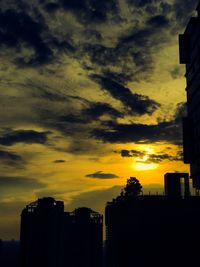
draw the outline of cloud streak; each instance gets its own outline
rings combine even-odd
[[[18,143],[32,144],[36,143],[37,144],[44,144],[47,142],[48,138],[49,137],[47,137],[50,132],[39,132],[32,130],[16,130],[14,131],[10,131],[0,136],[0,144],[6,146],[10,146],[14,145]]]
[[[116,174],[110,173],[103,173],[102,171],[98,171],[96,172],[91,174],[87,174],[85,177],[89,178],[102,179],[114,179],[119,178]]]
[[[0,184],[1,188],[11,188],[25,190],[23,189],[29,190],[41,188],[45,187],[45,184],[42,183],[36,180],[36,179],[19,176],[0,176]]]
[[[110,93],[110,95],[120,101],[124,106],[124,108],[129,110],[129,113],[141,115],[147,114],[151,115],[160,105],[155,101],[146,96],[137,94],[136,93],[132,93],[130,89],[117,82],[106,77],[99,76],[94,74],[93,78],[101,85],[103,90],[105,90]]]

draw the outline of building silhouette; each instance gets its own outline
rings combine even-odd
[[[118,197],[107,203],[105,212],[106,234],[106,267],[113,267],[148,266],[189,266],[191,267],[199,265],[198,247],[195,240],[199,240],[200,236],[199,230],[200,220],[200,197],[189,196],[188,192],[182,196],[181,190],[174,192],[174,184],[170,181],[172,174],[165,175],[165,186],[170,194],[165,195],[147,196],[143,195],[126,197],[123,193]],[[183,179],[187,180],[187,174],[183,175],[179,175],[179,180]],[[173,174],[177,184],[178,175]]]
[[[166,196],[175,198],[180,196],[185,197],[190,196],[190,183],[189,174],[187,173],[166,173],[164,177],[165,194]]]
[[[21,267],[62,267],[66,266],[75,267],[100,267],[102,262],[102,230],[103,220],[101,215],[87,208],[80,208],[71,213],[69,212],[64,212],[64,203],[61,201],[56,201],[52,198],[44,198],[30,204],[22,211],[21,218],[21,232],[20,236],[21,250]]]
[[[197,16],[191,18],[186,28],[184,34],[179,35],[180,64],[186,64],[186,73],[185,75],[187,83],[186,89],[187,95],[187,104],[188,116],[183,119],[183,130],[184,162],[190,164],[191,174],[193,180],[193,184],[196,189],[200,189],[200,93],[199,89],[200,85],[200,51],[199,47],[200,39],[200,3],[197,8]]]
[[[79,208],[74,211],[71,215],[74,222],[74,238],[71,239],[75,242],[73,246],[75,250],[74,257],[72,260],[73,263],[75,260],[75,265],[71,265],[69,266],[83,267],[81,266],[88,267],[102,267],[102,256],[103,242],[102,238],[103,228],[103,217],[97,213],[92,211],[91,209],[85,208]]]

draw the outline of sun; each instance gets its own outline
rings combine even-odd
[[[135,164],[134,162],[132,166],[135,170],[140,171],[145,171],[157,169],[158,165],[159,164],[151,163],[146,163],[140,162],[136,162]]]
[[[159,164],[148,162],[149,155],[153,154],[155,153],[154,149],[148,146],[146,146],[141,150],[145,151],[145,155],[143,157],[139,158],[137,158],[132,165],[132,168],[138,171],[144,171],[153,170],[157,169],[158,165]]]

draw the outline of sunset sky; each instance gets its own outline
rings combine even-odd
[[[181,119],[185,112],[185,89],[184,66],[179,65],[178,34],[183,32],[188,21],[198,3],[197,0],[65,0],[1,0],[0,7],[0,184],[0,238],[4,239],[19,238],[19,228],[20,212],[25,205],[43,196],[52,196],[59,200],[65,201],[66,210],[70,211],[79,206],[86,206],[103,213],[105,203],[117,195],[130,176],[138,177],[144,188],[144,192],[162,192],[163,176],[166,172],[189,172],[189,166],[182,163]]]

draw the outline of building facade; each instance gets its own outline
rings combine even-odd
[[[187,85],[186,84],[187,100],[187,104],[188,116],[183,119],[183,130],[184,162],[190,164],[191,176],[193,180],[193,184],[196,189],[200,189],[200,3],[197,8],[197,16],[191,18],[188,24],[184,33],[179,36],[180,52],[180,63],[186,65],[186,74],[185,74]]]
[[[87,208],[81,208],[77,209],[73,212],[64,212],[64,203],[61,201],[56,201],[52,198],[44,198],[30,204],[22,211],[21,218],[21,234],[20,238],[21,254],[21,267],[64,267],[68,266],[73,267],[101,267],[102,257],[102,235],[103,219],[101,215]]]

